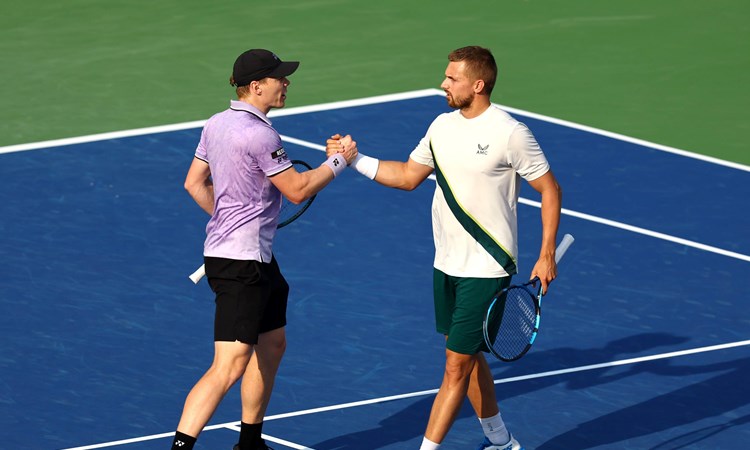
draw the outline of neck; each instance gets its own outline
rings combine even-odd
[[[240,101],[248,104],[260,110],[266,117],[271,109],[272,107],[262,102],[256,97],[250,97],[246,96],[238,99]]]
[[[490,100],[488,96],[481,96],[477,95],[474,99],[470,105],[465,108],[461,108],[460,112],[464,118],[471,119],[477,117],[483,113],[489,108],[491,104]]]

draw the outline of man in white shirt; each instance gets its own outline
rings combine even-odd
[[[457,111],[438,115],[406,162],[382,161],[360,154],[351,165],[355,170],[383,185],[405,190],[413,190],[435,171],[437,183],[432,206],[433,232],[436,250],[434,262],[434,294],[437,331],[446,336],[446,363],[443,381],[434,402],[420,450],[437,450],[447,434],[467,394],[485,432],[485,439],[478,450],[522,450],[521,446],[507,431],[497,404],[492,375],[482,352],[488,351],[482,335],[482,319],[493,295],[510,284],[511,276],[517,272],[517,206],[521,177],[541,194],[541,214],[543,231],[540,255],[531,273],[531,278],[538,276],[545,292],[556,275],[555,250],[561,207],[561,190],[540,147],[527,127],[491,103],[490,96],[496,80],[497,68],[494,58],[488,49],[471,45],[451,52],[441,88],[445,91],[448,104]],[[327,154],[332,154],[357,147],[351,136],[334,135],[327,143]]]

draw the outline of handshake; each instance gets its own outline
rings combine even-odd
[[[349,165],[350,165],[358,155],[357,145],[350,135],[342,136],[340,134],[336,134],[326,141],[326,156],[329,157],[338,153],[342,153]]]
[[[374,181],[379,167],[379,160],[374,158],[369,157],[359,153],[357,148],[357,144],[350,135],[343,136],[336,134],[326,141],[326,156],[329,157],[341,153],[346,160],[348,165],[361,174]]]

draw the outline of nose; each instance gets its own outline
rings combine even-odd
[[[444,79],[440,86],[442,90],[447,90],[449,86],[448,83],[448,78]]]
[[[291,83],[289,79],[285,77],[283,77],[282,80],[281,80],[284,86],[289,86]]]

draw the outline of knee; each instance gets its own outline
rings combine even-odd
[[[285,352],[287,346],[287,342],[284,336],[279,339],[272,341],[268,349],[272,355],[274,355],[277,359],[281,359]]]
[[[232,361],[219,361],[215,360],[207,372],[207,375],[227,389],[229,388],[242,378],[250,358],[239,358]]]
[[[451,384],[462,384],[468,382],[475,362],[474,359],[467,355],[461,355],[449,352],[446,358],[445,373],[444,375],[445,381]]]
[[[264,356],[276,359],[280,359],[285,352],[287,344],[284,327],[267,333],[261,336],[258,347],[257,345],[256,350],[257,351],[261,352]]]

